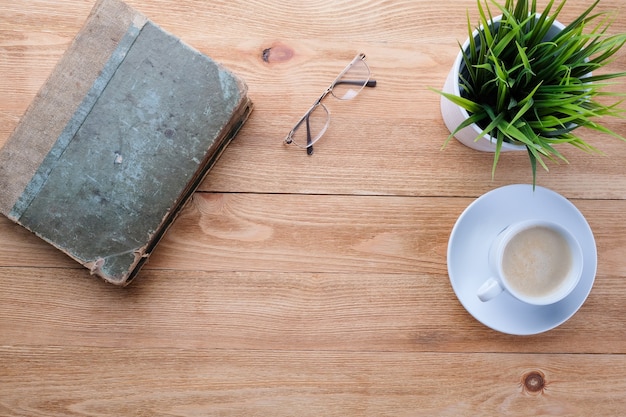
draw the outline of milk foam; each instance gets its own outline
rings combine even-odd
[[[512,290],[517,292],[521,295],[535,298],[548,296],[560,290],[562,285],[566,282],[573,265],[572,253],[566,238],[557,231],[544,226],[536,226],[521,231],[508,242],[504,250],[502,261],[502,269],[504,277]]]

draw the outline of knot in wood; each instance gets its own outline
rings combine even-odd
[[[279,43],[275,43],[270,47],[263,50],[262,55],[262,60],[267,63],[280,63],[288,61],[295,55],[293,49],[286,45]]]
[[[524,390],[530,393],[540,393],[544,391],[545,385],[545,376],[539,371],[532,371],[525,375],[523,380],[523,384]]]

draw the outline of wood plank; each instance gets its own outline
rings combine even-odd
[[[343,196],[264,194],[225,194],[197,193],[185,208],[155,252],[146,268],[174,270],[311,272],[447,274],[446,254],[449,235],[458,217],[474,199],[436,197],[424,198],[381,196]],[[585,200],[572,200],[586,217],[595,235],[599,255],[598,276],[625,276],[626,266],[622,261],[623,249],[626,245],[626,233],[619,233],[626,223],[626,202],[622,200],[597,201]],[[74,263],[31,234],[4,218],[0,218],[0,267],[36,265],[40,267],[74,267]]]
[[[418,355],[389,352],[363,353],[282,351],[121,349],[1,347],[0,352],[4,375],[0,382],[2,411],[8,415],[93,416],[145,415],[296,416],[395,416],[524,415],[620,415],[626,406],[626,370],[623,358],[613,355],[575,355],[452,354],[430,353]],[[91,366],[85,367],[76,362],[75,357],[82,357]],[[528,386],[539,388],[536,392],[529,391]]]
[[[337,4],[333,22],[351,19],[344,38],[345,48],[337,51],[336,42],[322,27],[315,26],[315,42],[303,40],[303,29],[311,26],[301,13],[291,16],[289,7],[274,13],[275,24],[295,29],[299,36],[282,33],[278,38],[274,26],[254,26],[257,40],[241,39],[232,33],[240,33],[256,10],[261,15],[268,12],[260,2],[251,2],[252,14],[244,13],[236,5],[198,10],[180,7],[178,20],[159,11],[163,4],[146,5],[137,1],[136,6],[166,28],[243,76],[250,84],[250,94],[256,105],[255,115],[203,186],[204,190],[220,191],[360,194],[477,196],[493,187],[510,183],[528,183],[532,180],[527,156],[523,153],[503,157],[495,178],[491,178],[492,156],[471,150],[453,141],[446,151],[439,150],[448,134],[439,114],[439,96],[427,87],[440,88],[458,49],[456,42],[465,36],[464,29],[433,38],[432,15],[438,6],[404,3],[388,11],[383,3],[375,5],[383,10],[374,18],[354,2]],[[0,89],[0,113],[3,118],[0,133],[0,144],[4,141],[73,35],[65,26],[46,28],[56,34],[56,39],[42,32],[24,34],[31,20],[13,24],[14,30],[3,32],[0,43],[9,53],[0,62],[0,73],[7,74]],[[550,164],[550,173],[540,171],[538,183],[576,198],[626,198],[626,168],[621,162],[626,156],[626,146],[615,138],[601,137],[590,141],[608,155],[595,157],[566,147],[564,153],[572,164]],[[282,145],[282,139],[300,115],[358,50],[366,51],[378,88],[366,92],[353,103],[330,103],[333,119],[331,127],[313,157]],[[212,25],[222,7],[233,13],[233,21],[226,27]],[[608,69],[621,70],[626,63],[626,51],[621,51]],[[328,14],[329,4],[312,5],[311,16]],[[263,52],[272,48],[278,50],[276,62],[264,62]],[[572,16],[581,10],[582,4],[568,5],[564,17]],[[620,121],[609,120],[607,125],[621,132]],[[611,89],[623,92],[626,82],[622,80]],[[474,9],[474,1],[461,4],[464,16],[466,8]],[[614,30],[624,29],[625,22],[617,20]],[[83,12],[68,8],[66,13],[81,16]],[[410,27],[415,28],[409,40],[406,34]],[[390,18],[395,22],[392,30],[387,29]],[[34,68],[26,73],[13,68]],[[394,155],[393,159],[379,157],[390,153]],[[71,27],[81,24],[76,16]],[[277,90],[284,99],[275,100]],[[167,22],[179,22],[170,28]]]
[[[463,352],[626,353],[626,330],[622,324],[626,309],[622,300],[626,285],[621,277],[601,277],[581,310],[562,326],[548,332],[523,338],[497,333],[474,320],[461,306],[451,289],[447,276],[440,274],[309,273],[170,271],[148,271],[127,289],[111,287],[76,270],[37,268],[0,268],[0,282],[4,283],[0,297],[0,346],[80,346],[122,348],[214,349],[403,352]]]

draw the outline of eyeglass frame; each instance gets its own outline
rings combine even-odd
[[[342,100],[349,100],[355,97],[364,87],[376,87],[376,80],[370,79],[371,71],[365,60],[366,57],[364,53],[358,53],[352,60],[339,74],[326,90],[320,96],[294,126],[284,140],[284,144],[294,144],[301,148],[306,148],[308,156],[313,154],[313,144],[322,137],[328,128],[329,122],[324,126],[321,132],[317,135],[317,139],[313,143],[311,136],[309,122],[309,117],[316,108],[320,105],[325,110],[330,121],[330,112],[321,101],[330,93],[332,93],[334,87],[340,83],[340,79],[359,61],[363,62],[368,71],[368,78],[354,96],[347,99],[342,99],[333,95],[336,98]],[[307,140],[307,146],[305,147],[293,141],[292,137],[296,131],[306,120]],[[357,84],[358,85],[362,83],[361,81],[344,81],[343,83]]]

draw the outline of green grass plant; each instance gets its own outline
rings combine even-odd
[[[469,47],[463,52],[463,62],[460,74],[460,96],[438,91],[449,100],[467,110],[470,116],[453,131],[443,146],[460,130],[475,123],[482,129],[476,140],[487,134],[496,143],[491,176],[495,174],[503,142],[525,145],[528,153],[535,185],[537,164],[548,170],[545,159],[568,162],[555,146],[566,143],[588,152],[601,152],[577,134],[578,128],[589,128],[625,140],[625,138],[598,123],[598,119],[605,116],[623,117],[624,111],[620,106],[624,95],[605,91],[611,79],[626,76],[626,72],[596,74],[597,70],[609,63],[615,54],[626,42],[626,34],[608,35],[611,22],[608,14],[594,11],[600,0],[596,1],[554,37],[548,38],[549,32],[566,2],[562,0],[555,8],[555,0],[550,1],[542,12],[538,14],[536,0],[508,0],[502,5],[493,0],[477,0],[480,24],[474,29],[468,16]],[[490,7],[491,3],[501,15],[500,20],[494,19]],[[478,28],[476,37],[471,35]]]

